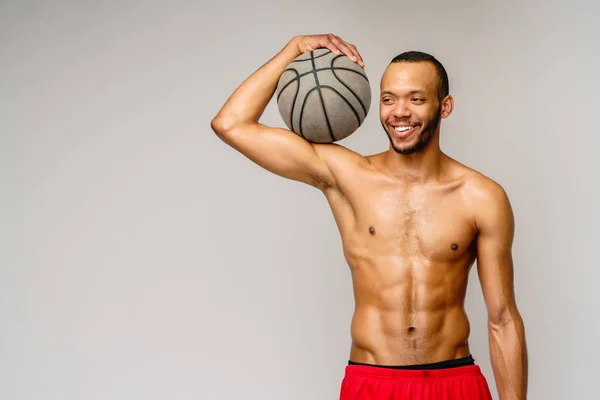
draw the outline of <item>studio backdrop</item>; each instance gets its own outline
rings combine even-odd
[[[14,400],[125,400],[336,399],[348,358],[353,300],[350,276],[335,223],[324,196],[314,188],[270,174],[225,145],[210,129],[210,121],[238,85],[279,51],[294,35],[332,32],[355,44],[364,58],[373,93],[370,113],[359,130],[339,143],[365,155],[386,150],[389,144],[378,119],[379,80],[390,59],[407,49],[433,53],[447,68],[456,111],[441,126],[442,151],[502,184],[509,196],[516,216],[514,251],[516,300],[525,323],[529,357],[529,396],[534,400],[596,399],[599,326],[598,263],[598,112],[599,106],[598,3],[583,0],[500,2],[462,1],[176,1],[10,1],[0,3],[0,200],[0,398]],[[471,350],[497,397],[488,353],[487,316],[475,267],[471,272],[466,307],[471,325]],[[283,127],[275,102],[270,103],[260,122]]]

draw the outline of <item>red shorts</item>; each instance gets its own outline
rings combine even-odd
[[[493,400],[487,382],[478,365],[468,365],[444,369],[422,370],[408,370],[359,365],[347,365],[341,387],[340,400]]]

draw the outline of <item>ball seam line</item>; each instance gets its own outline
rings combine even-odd
[[[316,86],[323,111],[324,111],[325,118],[329,133],[329,134],[333,141],[337,141],[333,133],[327,112],[327,108],[326,108],[321,89],[321,87],[316,69],[316,65],[314,59],[314,52],[311,52],[311,57],[313,69],[313,73],[315,80]],[[300,125],[302,122],[302,118],[300,118]],[[300,115],[302,115],[303,108]],[[306,97],[308,99],[308,93]],[[301,127],[300,129],[301,133],[302,131]],[[306,100],[305,103],[306,105]]]

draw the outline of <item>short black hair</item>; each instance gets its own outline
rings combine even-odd
[[[408,51],[395,56],[390,63],[401,62],[429,62],[433,64],[436,69],[439,80],[438,87],[438,96],[440,101],[449,94],[449,81],[447,73],[443,65],[435,57],[430,54],[418,51]]]

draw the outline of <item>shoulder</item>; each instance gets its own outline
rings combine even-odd
[[[332,159],[351,160],[351,159],[356,161],[360,159],[364,159],[365,157],[358,153],[348,148],[337,143],[313,143],[312,145],[317,153],[321,156]]]
[[[466,193],[475,204],[480,203],[489,203],[494,204],[500,202],[508,201],[508,196],[503,186],[498,182],[480,172],[470,169],[465,174],[465,186],[464,186]]]
[[[357,168],[365,167],[370,164],[369,158],[358,153],[348,148],[336,143],[332,143],[328,144],[313,144],[315,150],[321,159],[325,161],[332,173],[336,174]]]
[[[501,201],[507,197],[506,192],[500,183],[487,176],[481,172],[460,162],[455,159],[446,156],[447,168],[451,177],[460,182],[461,191],[466,200],[473,205],[483,202],[483,203]]]
[[[501,228],[510,231],[513,229],[514,219],[512,208],[507,191],[500,183],[478,171],[466,167],[464,178],[463,194],[473,214],[474,221],[478,231]]]
[[[327,169],[329,178],[317,185],[322,191],[339,191],[345,180],[360,168],[364,168],[369,162],[366,157],[346,147],[336,143],[329,143],[325,144],[317,143],[311,143],[312,146],[319,159],[324,163]]]

